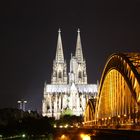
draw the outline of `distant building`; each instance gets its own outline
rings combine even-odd
[[[42,107],[42,114],[43,116],[54,117],[59,120],[61,114],[62,114],[68,110],[74,115],[78,116],[83,115],[85,108],[88,99],[93,98],[97,95],[97,84],[88,84],[87,81],[86,62],[83,56],[81,41],[80,35],[80,31],[78,28],[78,33],[76,47],[75,56],[71,55],[69,72],[67,72],[67,66],[66,62],[64,58],[62,43],[61,36],[61,32],[59,29],[58,34],[58,38],[57,45],[56,54],[55,58],[53,62],[53,69],[51,79],[51,83],[49,84],[45,83]]]

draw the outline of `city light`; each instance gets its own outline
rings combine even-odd
[[[120,115],[118,115],[118,118],[120,118]]]
[[[69,137],[63,134],[60,138],[60,140],[70,140]]]
[[[55,123],[54,126],[55,129],[57,127]]]
[[[91,140],[90,136],[86,134],[80,134],[80,136],[82,139],[83,140]]]
[[[124,118],[125,117],[128,115],[124,114]]]
[[[62,124],[61,126],[60,124],[59,128],[63,128]]]
[[[67,128],[68,126],[68,124],[67,124],[63,127]]]
[[[80,137],[83,138],[84,136],[83,132],[81,135],[80,133]]]
[[[22,134],[22,138],[25,138],[27,136],[24,134]]]

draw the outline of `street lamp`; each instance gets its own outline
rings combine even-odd
[[[23,111],[25,111],[25,104],[28,102],[24,100],[23,103]]]
[[[17,102],[19,105],[19,109],[22,110],[22,101],[18,100]]]
[[[25,100],[18,100],[17,102],[19,105],[19,109],[25,111],[25,104],[28,102]]]

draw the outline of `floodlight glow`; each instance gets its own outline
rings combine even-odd
[[[55,129],[57,127],[55,123],[54,126]]]
[[[27,136],[24,134],[22,134],[22,138],[25,138]]]
[[[68,124],[67,124],[63,127],[67,128],[68,126]]]
[[[20,99],[19,101],[16,102],[21,103]]]
[[[27,101],[22,101],[25,103],[27,103]]]

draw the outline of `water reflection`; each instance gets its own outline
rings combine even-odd
[[[36,138],[24,139],[27,140],[136,140],[134,139],[129,139],[126,137],[120,137],[122,136],[118,137],[106,136],[90,136],[86,135],[82,137],[77,136],[79,135],[72,136],[62,135],[63,136],[53,137],[39,138],[40,137]],[[23,140],[22,138],[21,140]]]
[[[135,135],[127,135],[124,133],[119,133],[115,134],[111,132],[108,133],[104,132],[92,131],[94,132],[89,134],[81,133],[76,133],[78,132],[70,133],[64,133],[64,131],[62,135],[62,133],[52,134],[48,134],[47,136],[43,135],[36,137],[38,136],[33,136],[33,135],[29,137],[29,136],[17,138],[11,138],[9,139],[16,140],[140,140],[140,132],[138,133],[133,134]],[[0,139],[0,140],[4,140],[2,139]],[[127,131],[126,133],[128,133]]]
[[[19,139],[15,138],[17,139],[11,139],[13,140],[140,140],[136,138],[137,139],[133,138],[130,138],[121,136],[117,137],[113,136],[114,137],[110,136],[92,136],[88,137],[90,136],[86,136],[82,138],[81,138],[76,135],[75,136],[71,136],[73,137],[69,136],[55,137],[43,137],[45,138],[41,137],[27,138],[17,138]],[[0,139],[0,140],[4,140],[2,139]],[[9,140],[10,140],[10,139],[6,139]]]

